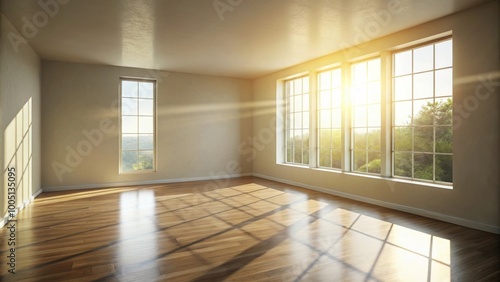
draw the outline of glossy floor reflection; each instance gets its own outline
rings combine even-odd
[[[249,177],[232,180],[225,188],[213,189],[210,182],[198,182],[117,188],[42,194],[34,203],[18,215],[17,250],[17,274],[11,275],[2,267],[1,280],[24,281],[96,281],[346,281],[495,281],[500,279],[500,236],[387,209],[310,191],[271,181]],[[0,233],[2,244],[0,263],[5,266],[7,252],[5,244],[8,234],[4,227]]]

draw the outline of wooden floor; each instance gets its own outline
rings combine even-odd
[[[1,281],[264,281],[500,281],[500,236],[417,216],[310,191],[292,186],[257,178],[238,178],[224,184],[213,181],[74,191],[70,192],[44,193],[16,217],[16,274],[7,273],[7,242],[10,235],[6,227],[1,229]]]

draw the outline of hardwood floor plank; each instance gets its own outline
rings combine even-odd
[[[500,236],[426,218],[258,178],[245,177],[230,180],[225,187],[214,189],[214,183],[207,181],[48,193],[43,193],[16,217],[16,274],[7,273],[10,249],[7,245],[10,234],[6,227],[0,230],[0,261],[1,265],[0,280],[5,281],[500,281]]]

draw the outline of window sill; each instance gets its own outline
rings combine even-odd
[[[380,175],[358,173],[347,171],[343,171],[335,169],[319,168],[312,168],[306,165],[300,165],[284,163],[276,163],[279,165],[290,167],[298,168],[309,169],[316,171],[331,173],[342,174],[352,176],[381,180],[399,183],[403,183],[407,184],[423,186],[437,188],[449,190],[453,190],[453,185],[449,185],[429,182],[414,180],[389,177],[378,176]]]

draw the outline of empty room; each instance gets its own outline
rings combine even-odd
[[[0,281],[500,281],[500,0],[0,0],[0,211]]]

